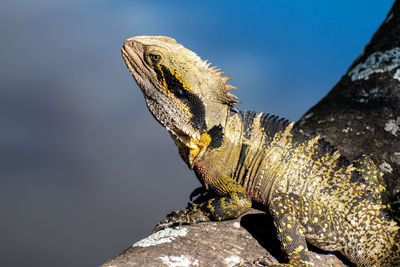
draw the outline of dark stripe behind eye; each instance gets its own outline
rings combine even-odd
[[[166,67],[164,65],[160,65],[160,68],[154,67],[154,69],[157,75],[157,79],[162,83],[166,82],[165,83],[167,87],[166,89],[170,92],[177,98],[181,100],[185,105],[187,105],[192,115],[191,119],[191,123],[193,127],[201,132],[207,128],[205,120],[205,107],[201,100],[197,95],[193,93],[188,91],[175,75]]]

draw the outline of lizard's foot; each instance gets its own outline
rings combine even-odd
[[[266,256],[265,257],[261,257],[256,260],[252,261],[246,261],[239,263],[241,264],[236,265],[236,267],[249,267],[260,266],[258,267],[267,266],[282,266],[275,260],[273,260]]]
[[[261,257],[259,258],[253,262],[254,265],[259,266],[279,266],[277,262],[273,262],[272,260],[267,257]]]
[[[202,214],[198,208],[198,205],[192,202],[188,202],[188,207],[184,210],[174,211],[168,214],[165,220],[162,221],[157,224],[153,230],[152,233],[174,226],[180,226],[184,224],[193,224],[201,222],[209,221],[209,218],[203,214]]]

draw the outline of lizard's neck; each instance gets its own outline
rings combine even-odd
[[[223,107],[217,112],[207,120],[207,129],[198,134],[198,138],[194,136],[187,136],[177,135],[171,132],[169,133],[177,146],[179,150],[179,154],[186,163],[191,170],[197,160],[197,159],[201,157],[205,152],[210,145],[215,145],[215,143],[222,142],[223,132],[229,119],[229,113],[231,112],[229,107]]]

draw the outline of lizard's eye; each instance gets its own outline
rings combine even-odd
[[[159,63],[160,62],[162,58],[161,55],[153,53],[149,53],[147,57],[149,62],[151,65],[155,65]]]

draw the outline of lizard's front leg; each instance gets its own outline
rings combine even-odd
[[[220,221],[234,219],[245,213],[246,211],[250,209],[252,203],[250,198],[244,188],[231,178],[226,176],[218,176],[210,186],[211,190],[216,193],[217,197],[213,198],[201,203],[197,204],[190,202],[185,210],[175,211],[167,215],[166,219],[157,224],[153,232],[155,232],[174,225],[191,224],[208,221]]]

